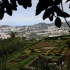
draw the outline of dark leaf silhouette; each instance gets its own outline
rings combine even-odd
[[[18,3],[24,7],[26,9],[28,8],[26,7],[31,7],[32,5],[31,0],[20,0],[22,1],[18,0]]]
[[[28,5],[26,6],[31,7],[32,5],[31,1],[33,0],[28,0]]]
[[[27,8],[27,1],[25,0],[21,0],[22,5],[26,10]]]
[[[11,5],[12,10],[17,10],[17,5]]]
[[[13,10],[17,10],[16,0],[10,0],[11,4],[12,11]]]
[[[47,0],[49,1],[46,0],[42,1],[44,0],[39,0],[39,1],[36,7],[36,15],[39,15],[41,12],[42,11],[48,8],[48,7],[53,5],[53,0]]]
[[[49,12],[51,11],[46,9],[44,15],[43,16],[43,20],[44,20],[49,17],[50,17],[51,12]]]
[[[67,13],[62,11],[58,6],[54,6],[54,10],[57,14],[57,16],[66,17],[64,18],[69,17],[70,17],[70,15]]]
[[[53,21],[53,16],[52,14],[49,18],[50,21]]]
[[[17,0],[18,4],[21,5],[22,5],[22,4],[21,0]]]
[[[54,3],[54,5],[58,5],[63,1],[61,0],[55,0]]]
[[[65,1],[67,2],[70,1],[70,0]]]
[[[70,17],[70,15],[69,14],[65,12],[60,12],[62,13],[57,16],[66,17],[64,18],[69,17]]]
[[[55,26],[59,27],[60,28],[62,23],[60,18],[58,16],[55,20]]]
[[[16,0],[11,0],[9,1],[13,4],[16,4]]]
[[[43,16],[43,20],[45,20],[45,19],[50,17],[51,13],[52,15],[53,13],[54,12],[52,7],[51,7],[47,9],[46,8],[44,15]]]
[[[6,8],[6,11],[8,15],[12,16],[12,11],[10,3]]]
[[[9,1],[7,0],[3,0],[2,5],[5,9],[9,4]]]
[[[0,20],[2,20],[4,16],[4,8],[2,6],[0,9]]]
[[[53,0],[47,0],[49,1],[45,0],[39,0],[40,3],[42,3],[42,5],[45,4],[45,6],[53,6]]]
[[[61,14],[61,10],[62,11],[58,6],[54,6],[53,8],[55,13],[56,11],[57,15]]]
[[[1,15],[0,16],[2,20],[4,13],[6,13],[11,16],[12,16],[12,10],[17,10],[17,3],[22,6],[26,9],[28,8],[26,7],[31,7],[32,5],[31,1],[33,0],[4,0],[0,1],[0,7],[1,7],[2,4],[3,8],[0,8],[0,9]],[[5,12],[4,10],[5,8]]]
[[[46,18],[49,18],[50,21],[53,21],[53,18],[55,16],[55,13],[56,13],[57,17],[63,17],[64,18],[70,17],[70,15],[62,10],[62,2],[63,0],[39,0],[38,4],[37,4],[37,6],[36,6],[36,12],[35,15],[39,15],[44,10],[45,10],[44,14],[43,14],[43,20],[45,20]],[[32,0],[2,0],[0,1],[0,5],[2,5],[2,9],[1,6],[0,6],[0,18],[3,19],[4,13],[7,13],[8,15],[12,16],[12,12],[14,10],[16,11],[17,10],[17,7],[18,5],[23,6],[23,8],[27,9],[27,8],[32,6],[32,3],[31,2],[32,2]],[[66,2],[69,2],[70,0],[66,0]],[[61,7],[58,7],[61,6]],[[69,7],[70,8],[70,6]],[[60,5],[61,4],[61,5]]]
[[[5,9],[6,7],[6,13],[11,16],[12,16],[12,10],[11,5],[8,0],[3,0],[2,5]]]
[[[46,9],[45,5],[44,4],[42,5],[43,4],[39,2],[37,5],[36,10],[36,15],[40,14],[41,12],[42,11]]]
[[[69,7],[70,9],[70,5],[69,3]]]

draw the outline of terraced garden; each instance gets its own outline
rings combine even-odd
[[[32,64],[37,60],[35,59],[39,57],[37,56],[45,57],[46,58],[46,62],[50,63],[54,63],[52,64],[56,63],[58,65],[62,64],[62,60],[65,64],[67,60],[67,58],[70,54],[67,53],[69,53],[69,49],[66,44],[65,45],[66,40],[48,40],[50,41],[40,42],[35,44],[30,47],[25,49],[19,52],[21,53],[21,54],[11,60],[9,60],[7,64],[7,68],[16,67],[21,68],[25,68],[26,65],[30,66],[34,65]]]

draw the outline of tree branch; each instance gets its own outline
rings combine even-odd
[[[70,29],[70,26],[65,17],[64,18],[66,22]],[[62,1],[61,3],[62,11],[64,11]]]

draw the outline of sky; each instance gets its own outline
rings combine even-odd
[[[43,11],[37,16],[35,16],[36,6],[38,2],[38,0],[32,0],[32,7],[25,9],[21,6],[18,6],[17,11],[13,11],[13,15],[11,16],[10,16],[6,14],[5,14],[3,19],[1,20],[0,21],[0,25],[6,25],[17,26],[21,26],[26,25],[24,26],[37,24],[39,23],[42,22],[49,24],[48,23],[53,23],[54,21],[54,20],[51,22],[48,18],[44,20],[43,21],[42,17],[44,13],[44,11]],[[67,4],[63,3],[64,9],[64,11],[69,13],[70,15],[69,3],[65,3]],[[62,18],[60,19],[64,22],[66,21]],[[67,18],[68,22],[70,19],[70,18]],[[64,2],[66,0],[62,1]],[[55,19],[55,18],[54,17],[54,19]]]

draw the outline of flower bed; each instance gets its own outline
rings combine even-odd
[[[10,62],[19,62],[23,59],[13,59],[15,60],[11,60]]]
[[[25,50],[22,52],[26,53],[30,53],[32,51],[30,50]]]
[[[43,55],[54,56],[64,56],[66,53],[68,49],[69,48],[55,48],[51,49],[48,49],[45,53],[44,51]]]
[[[29,56],[25,55],[27,56],[22,56],[22,55],[18,57],[13,60],[9,61],[12,62],[20,62],[22,60],[27,58]]]
[[[56,62],[56,64],[59,60],[55,58],[56,59],[52,59],[51,58],[50,63],[52,63]]]
[[[31,49],[41,48],[46,47],[52,46],[53,44],[53,42],[40,42],[36,44],[32,46],[31,45]]]
[[[14,66],[18,63],[14,62],[8,62],[6,66],[8,67],[6,68],[9,68]]]
[[[25,56],[23,55],[20,56],[16,58],[19,59],[24,59],[28,57],[26,54]]]

